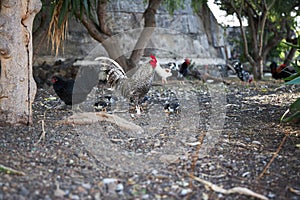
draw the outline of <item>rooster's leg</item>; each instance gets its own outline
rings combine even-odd
[[[72,110],[76,112],[84,112],[80,107],[80,105],[78,104],[76,104],[72,106]]]

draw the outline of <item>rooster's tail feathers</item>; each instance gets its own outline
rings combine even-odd
[[[110,58],[106,57],[99,57],[95,58],[95,61],[109,61],[110,63],[111,64],[112,64],[117,68],[124,74],[126,74],[122,67],[114,60]]]
[[[107,74],[107,80],[109,85],[113,87],[116,86],[116,85],[120,79],[122,79],[127,78],[126,74],[122,67],[114,60],[110,58],[106,57],[98,57],[94,60],[96,61],[100,61],[101,66],[102,65],[105,65]]]

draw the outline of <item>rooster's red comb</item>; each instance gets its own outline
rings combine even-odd
[[[154,60],[156,60],[156,57],[154,55],[150,55],[150,58]]]
[[[155,56],[154,55],[150,55],[150,58],[153,59],[149,61],[149,62],[153,68],[155,68],[157,64],[157,60]]]
[[[188,64],[190,64],[190,59],[189,58],[185,58],[185,62]]]

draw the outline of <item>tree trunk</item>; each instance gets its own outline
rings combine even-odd
[[[297,50],[297,48],[295,47],[291,47],[290,51],[289,52],[284,61],[284,64],[288,66],[290,65],[295,54]]]
[[[15,0],[2,0],[0,6],[0,58],[1,64],[0,87],[0,125],[25,124],[29,125],[32,121],[32,110],[31,106],[36,92],[36,85],[33,79],[32,70],[32,28],[33,20],[36,14],[41,9],[41,4],[40,0],[29,0],[25,1]]]
[[[43,0],[43,9],[37,14],[35,18],[33,27],[36,27],[34,31],[33,29],[33,63],[34,63],[36,55],[38,55],[39,52],[41,48],[47,41],[47,35],[51,18],[51,12],[49,12],[49,9],[51,9],[51,1],[53,0]]]
[[[152,35],[155,30],[156,26],[156,22],[155,15],[158,8],[161,2],[161,0],[150,0],[147,8],[144,13],[145,24],[143,29],[132,53],[130,57],[130,60],[131,62],[136,64],[141,57],[143,53],[145,48],[149,41]]]
[[[263,72],[264,66],[263,62],[264,63],[262,58],[258,60],[258,80],[262,80],[263,78],[263,74],[264,76]]]

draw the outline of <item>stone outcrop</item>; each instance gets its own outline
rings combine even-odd
[[[171,58],[179,58],[190,57],[208,64],[215,64],[224,62],[223,58],[224,54],[221,50],[224,45],[223,38],[223,32],[213,15],[207,7],[206,11],[196,14],[191,7],[189,2],[184,9],[176,10],[172,16],[169,13],[164,7],[161,7],[156,14],[157,24],[157,28],[151,39],[146,51],[154,52],[158,57]],[[110,27],[117,35],[109,39],[118,40],[123,54],[128,55],[132,51],[142,29],[144,21],[143,17],[143,13],[147,5],[142,0],[133,0],[128,3],[129,1],[117,0],[111,2],[108,8],[108,22]],[[78,22],[71,19],[68,28],[69,32],[68,38],[64,45],[64,53],[59,55],[62,57],[67,57],[91,59],[101,55],[107,55],[102,45],[90,37],[85,28]],[[45,48],[40,51],[38,60],[45,61],[47,56],[51,55],[50,48]]]

